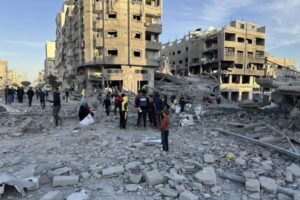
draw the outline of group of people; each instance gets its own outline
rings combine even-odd
[[[19,87],[16,89],[13,87],[6,86],[4,93],[5,91],[5,104],[10,104],[14,103],[15,99],[15,96],[16,98],[19,103],[23,103],[23,100],[25,92],[23,87]]]

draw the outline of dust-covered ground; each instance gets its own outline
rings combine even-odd
[[[255,134],[262,138],[277,136],[273,131],[257,123],[264,121],[279,129],[278,123],[280,119],[279,114],[264,114],[209,109],[200,116],[195,116],[192,108],[189,112],[194,116],[194,125],[180,126],[180,115],[172,113],[171,118],[172,125],[170,131],[170,153],[163,153],[160,144],[149,145],[144,140],[148,137],[154,137],[161,138],[159,130],[149,125],[146,129],[141,127],[136,127],[137,114],[133,107],[129,113],[128,130],[119,129],[119,117],[111,116],[108,120],[102,106],[95,111],[95,124],[87,127],[79,127],[76,112],[79,102],[63,103],[61,115],[64,117],[62,126],[55,128],[51,118],[51,106],[47,104],[46,109],[42,111],[36,100],[32,108],[28,108],[27,104],[14,103],[9,108],[11,113],[0,112],[0,174],[7,174],[12,175],[30,165],[36,165],[34,176],[39,179],[39,187],[35,189],[26,191],[26,196],[22,197],[16,190],[11,187],[5,186],[5,192],[0,196],[2,200],[15,199],[24,199],[37,200],[50,191],[60,191],[66,199],[71,193],[78,192],[84,189],[91,200],[170,199],[190,200],[197,199],[233,200],[260,199],[297,199],[300,183],[300,171],[298,160],[277,153],[268,149],[224,135],[213,129],[217,128],[248,136]],[[81,178],[76,185],[58,187],[53,187],[53,178],[57,175],[77,175]],[[247,181],[253,181],[247,187],[243,184],[220,178],[225,173],[241,176]],[[103,169],[118,166],[120,170],[111,175],[103,175]],[[279,187],[286,188],[295,193],[295,197],[285,195],[277,192]],[[292,149],[282,138],[277,144],[287,149]],[[24,129],[20,129],[20,125],[30,118],[30,125]],[[148,172],[157,169],[159,173],[158,176],[147,175]],[[53,173],[57,169],[62,169],[61,173]],[[294,130],[293,134],[298,135]]]

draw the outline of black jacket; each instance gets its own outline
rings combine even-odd
[[[27,94],[29,98],[32,98],[34,95],[35,94],[33,90],[31,90],[31,89],[27,91]]]

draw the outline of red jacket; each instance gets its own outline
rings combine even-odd
[[[163,131],[168,131],[170,126],[170,120],[169,116],[165,115],[167,116],[164,116],[164,117],[161,124],[160,130]]]

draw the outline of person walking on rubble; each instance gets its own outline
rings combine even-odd
[[[9,86],[6,86],[4,91],[5,95],[5,104],[8,104],[9,100],[8,101],[9,96],[8,98],[9,89]]]
[[[137,106],[139,110],[138,113],[137,126],[140,126],[140,123],[142,116],[143,118],[144,129],[145,127],[146,129],[147,114],[149,104],[149,100],[146,95],[147,91],[145,90],[143,90],[141,95],[140,95],[138,100],[136,104],[136,106]]]
[[[149,102],[148,111],[149,121],[151,125],[154,125],[155,123],[155,113],[154,108],[153,95],[151,95],[153,94],[149,95]]]
[[[38,92],[39,95],[40,103],[43,110],[45,109],[45,96],[46,96],[44,91],[41,90],[43,89],[39,89],[39,94]]]
[[[60,121],[62,125],[62,121],[60,117],[59,118],[59,114],[61,107],[61,102],[59,90],[58,88],[55,88],[53,92],[53,101],[49,100],[47,101],[53,103],[52,113],[54,121],[56,127],[58,127],[58,122]]]
[[[105,107],[105,111],[107,116],[107,118],[109,118],[111,109],[111,94],[109,91],[106,95],[105,100],[103,102],[103,106]]]
[[[126,129],[128,114],[128,96],[127,96],[123,94],[122,96],[123,98],[121,106],[121,110],[120,123],[120,128],[122,129]]]
[[[33,106],[32,105],[33,96],[35,95],[35,94],[31,87],[30,87],[28,91],[27,90],[27,94],[29,102],[29,107]]]
[[[163,118],[160,128],[161,133],[161,137],[163,149],[163,151],[168,152],[169,150],[168,139],[169,135],[170,121],[169,114],[169,110],[165,108],[163,112]]]
[[[70,92],[68,88],[65,90],[66,103],[67,102],[68,104],[69,100],[69,96]]]
[[[118,94],[118,92],[115,93],[115,98],[114,103],[115,105],[114,110],[114,114],[116,117],[117,113],[117,108],[120,114],[121,111],[121,106],[122,100],[122,96]]]
[[[153,101],[154,103],[154,114],[155,118],[154,125],[159,128],[161,125],[162,112],[163,110],[164,104],[161,98],[160,99],[160,95],[157,91],[157,93],[155,93]]]
[[[182,94],[179,100],[179,104],[181,108],[181,112],[185,112],[185,109],[186,101],[183,95]]]

